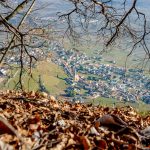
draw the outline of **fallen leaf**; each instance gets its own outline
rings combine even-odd
[[[85,136],[81,136],[81,138],[80,136],[81,142],[84,148],[84,150],[89,150],[91,146],[89,139]]]
[[[12,134],[14,134],[10,128],[8,126],[7,128],[7,124],[6,126],[1,120],[0,123],[0,134],[5,134],[5,133],[14,135]]]
[[[102,150],[106,150],[108,148],[107,144],[105,140],[101,139],[102,140],[97,141],[97,147]]]

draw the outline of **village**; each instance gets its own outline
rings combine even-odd
[[[68,74],[68,78],[66,78],[66,81],[69,86],[66,90],[67,95],[73,97],[74,100],[78,99],[82,100],[88,97],[93,98],[101,97],[118,99],[120,101],[125,101],[136,102],[142,99],[145,103],[150,104],[150,78],[144,75],[144,71],[141,69],[128,69],[128,70],[122,67],[117,67],[112,61],[112,64],[101,64],[100,59],[101,61],[101,56],[96,56],[89,58],[85,53],[77,52],[76,52],[72,50],[66,50],[62,47],[56,43],[52,43],[49,49],[50,50],[52,51],[57,55],[51,60],[58,65],[63,67],[64,71]]]
[[[66,96],[71,97],[73,101],[80,100],[81,103],[87,98],[95,98],[99,97],[110,98],[116,99],[120,101],[129,101],[134,103],[140,100],[150,105],[150,79],[148,76],[144,75],[144,71],[141,69],[126,69],[122,67],[117,67],[113,61],[111,64],[102,64],[101,62],[102,56],[98,55],[99,56],[94,56],[88,57],[85,53],[79,52],[72,50],[66,50],[56,42],[49,43],[49,48],[44,51],[40,51],[40,49],[36,49],[36,52],[32,51],[32,54],[36,54],[36,58],[54,62],[56,64],[62,68],[67,73],[68,77],[64,79],[68,85],[66,91],[65,89]],[[2,66],[0,69],[0,82],[4,81],[8,77],[7,73],[11,66]],[[10,64],[18,64],[19,62],[18,58],[13,56],[5,61]],[[50,53],[54,53],[53,57],[48,56]],[[27,60],[25,65],[29,65]],[[57,76],[59,79],[59,74]]]

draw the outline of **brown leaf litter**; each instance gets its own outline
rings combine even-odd
[[[150,150],[150,115],[143,117],[138,114],[132,107],[128,106],[129,107],[116,108],[112,109],[107,107],[97,106],[87,105],[89,104],[72,103],[65,101],[60,101],[56,100],[54,96],[49,96],[45,93],[40,93],[32,92],[28,93],[24,92],[6,91],[8,92],[1,92],[0,95],[0,149],[5,150],[11,150],[15,149],[24,150],[48,150],[46,149],[55,150],[109,150]]]

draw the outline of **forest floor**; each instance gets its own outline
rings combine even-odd
[[[114,150],[121,150],[125,149],[130,150],[150,150],[150,115],[142,116],[135,111],[131,106],[122,107],[118,108],[112,108],[100,106],[94,106],[90,104],[71,103],[66,101],[60,101],[56,100],[54,96],[50,96],[45,93],[38,93],[32,92],[28,93],[24,92],[7,91],[0,93],[0,149],[7,150],[19,149],[24,150],[44,150],[48,149],[55,150],[61,150],[66,149],[71,150],[75,149],[78,150],[105,150],[109,149]]]

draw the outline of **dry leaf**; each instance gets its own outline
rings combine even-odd
[[[12,134],[14,134],[10,128],[8,126],[7,128],[7,124],[6,126],[3,122],[0,121],[0,134],[7,134],[5,133],[10,134],[14,135]]]
[[[106,150],[108,148],[107,144],[105,140],[101,139],[102,140],[97,141],[97,147],[102,150]]]
[[[81,136],[81,138],[80,136],[81,142],[84,148],[84,150],[90,150],[91,149],[91,145],[89,140],[86,136]]]

